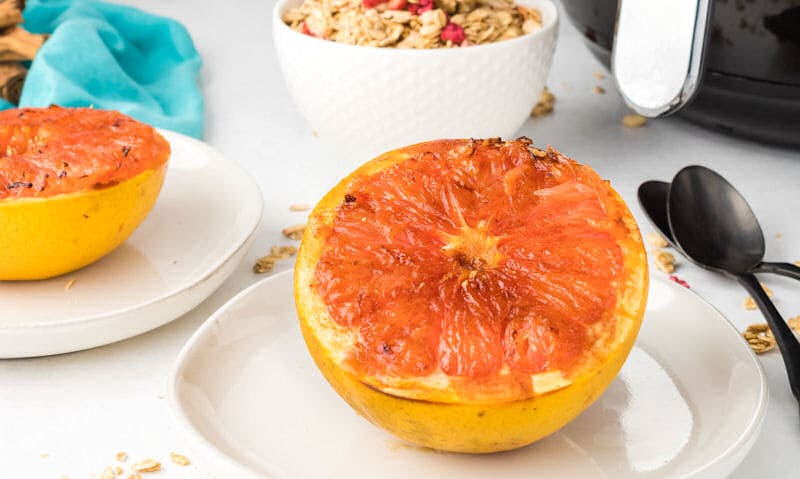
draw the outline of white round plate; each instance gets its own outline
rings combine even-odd
[[[443,453],[412,446],[373,426],[350,409],[325,382],[307,352],[300,333],[293,302],[291,272],[286,272],[253,285],[226,304],[193,335],[178,357],[169,388],[171,406],[192,451],[192,459],[216,478],[324,478],[366,478],[451,477],[460,479],[493,477],[522,478],[722,477],[732,472],[750,449],[760,429],[767,404],[766,382],[760,364],[731,324],[712,307],[690,291],[659,278],[652,281],[647,312],[637,344],[618,377],[600,399],[575,420],[555,434],[528,447],[509,452],[481,456]]]
[[[175,319],[193,308],[210,295],[233,271],[244,255],[261,220],[263,203],[261,193],[255,181],[233,161],[226,159],[206,144],[176,133],[160,131],[171,145],[172,153],[164,185],[154,208],[128,241],[103,259],[78,271],[49,280],[0,282],[0,358],[29,357],[64,353],[103,345],[146,332]]]

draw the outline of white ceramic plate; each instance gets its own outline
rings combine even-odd
[[[459,479],[492,477],[517,478],[725,477],[739,464],[758,436],[767,403],[766,381],[759,363],[731,324],[708,304],[687,289],[659,279],[653,279],[646,317],[636,346],[618,377],[596,403],[562,430],[534,445],[511,452],[480,456],[440,453],[412,446],[375,427],[357,415],[332,390],[315,367],[303,343],[293,303],[291,273],[287,272],[253,285],[226,304],[195,333],[179,356],[169,389],[172,408],[193,452],[192,459],[215,477],[350,478],[454,477]]]
[[[64,353],[102,345],[143,333],[175,319],[193,308],[212,293],[232,272],[247,250],[261,219],[263,203],[261,193],[255,181],[233,161],[226,159],[204,143],[176,133],[161,131],[171,145],[172,153],[164,186],[153,210],[129,239],[116,250],[98,262],[73,273],[43,281],[0,282],[0,358],[27,357]]]

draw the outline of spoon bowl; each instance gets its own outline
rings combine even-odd
[[[723,273],[737,280],[750,294],[768,322],[782,355],[792,391],[796,399],[800,402],[800,344],[754,275],[752,270],[761,265],[765,250],[764,236],[756,217],[741,194],[716,172],[702,166],[689,166],[678,172],[669,188],[667,214],[670,229],[675,242],[687,258],[701,267]]]
[[[729,273],[748,273],[762,262],[765,252],[764,235],[756,217],[744,198],[728,181],[714,171],[701,166],[690,166],[681,170],[675,177],[669,188],[667,203],[667,215],[669,226],[676,243],[689,259],[704,267]]]
[[[671,233],[669,223],[667,212],[667,204],[670,186],[670,183],[662,181],[651,180],[643,183],[639,186],[637,193],[638,201],[651,223],[662,237],[673,247],[677,248]]]

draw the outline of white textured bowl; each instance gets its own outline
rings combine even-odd
[[[356,46],[319,39],[292,30],[282,20],[282,14],[289,8],[299,5],[302,0],[279,0],[273,12],[273,30],[276,50],[287,85],[295,103],[313,130],[343,158],[357,165],[384,151],[430,139],[473,137],[512,137],[527,119],[542,90],[552,61],[557,35],[558,12],[551,0],[517,0],[523,4],[541,9],[544,28],[530,34],[500,42],[461,48],[418,50]]]

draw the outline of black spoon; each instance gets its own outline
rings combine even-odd
[[[800,401],[800,344],[752,272],[753,268],[760,264],[765,250],[763,233],[754,214],[741,194],[721,176],[708,168],[697,166],[688,166],[677,173],[669,189],[667,208],[668,221],[674,240],[689,260],[703,268],[722,273],[738,281],[750,294],[765,317],[775,337],[784,361],[793,395]]]
[[[669,226],[667,212],[667,205],[670,187],[670,183],[661,181],[648,181],[641,184],[638,189],[638,201],[651,223],[671,246],[680,251],[673,238]],[[800,280],[800,267],[790,263],[780,262],[769,262],[759,261],[750,271],[754,273],[772,273]],[[764,257],[764,244],[762,239],[761,243],[762,247],[760,258]],[[757,223],[754,215],[749,221]]]

